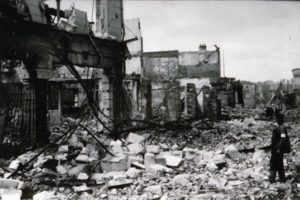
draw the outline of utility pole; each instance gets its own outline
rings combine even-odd
[[[57,4],[57,26],[59,24],[60,16],[60,4],[61,0],[56,0]]]
[[[223,48],[223,77],[225,77],[225,53]]]

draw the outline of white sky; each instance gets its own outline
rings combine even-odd
[[[291,68],[300,68],[300,2],[292,1],[288,2],[278,1],[194,1],[185,0],[181,1],[137,0],[124,0],[124,11],[125,19],[136,18],[140,18],[141,22],[142,35],[144,40],[144,51],[175,50],[184,51],[189,50],[196,51],[200,43],[206,43],[210,49],[214,49],[213,45],[216,44],[221,47],[221,53],[225,54],[225,72],[226,76],[244,80],[256,81],[288,79],[292,78]],[[69,8],[72,2],[75,2],[75,8],[87,11],[91,20],[92,0],[62,0],[62,8]],[[55,0],[48,0],[48,4],[55,5]]]

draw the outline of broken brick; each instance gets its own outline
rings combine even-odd
[[[81,154],[79,154],[76,158],[75,160],[79,162],[81,162],[85,163],[89,162],[89,156]]]
[[[146,152],[148,153],[159,154],[160,152],[160,147],[157,145],[146,145]]]
[[[110,155],[107,155],[106,157],[101,160],[101,164],[102,170],[106,172],[119,171],[126,171],[128,167],[127,165],[127,161],[125,156],[118,157],[114,157]]]
[[[132,164],[131,162],[131,166],[135,167],[139,169],[146,169],[145,165],[142,164],[137,162],[133,162]]]
[[[23,191],[15,189],[9,188],[5,189],[0,189],[0,196],[1,200],[21,200],[22,192]]]
[[[180,175],[176,175],[172,180],[173,183],[181,185],[186,186],[189,181],[190,175],[191,174],[178,174]]]
[[[69,150],[68,145],[62,145],[58,148],[58,152],[61,153],[67,153]]]
[[[142,144],[138,143],[135,143],[131,144],[127,145],[127,146],[129,153],[129,154],[133,155],[136,155],[144,152],[145,150],[145,148]]]
[[[166,160],[166,165],[169,167],[178,167],[182,162],[182,158],[176,157],[178,156],[164,155],[164,157]]]
[[[90,177],[85,173],[82,173],[82,172],[78,174],[77,179],[80,180],[86,180]]]
[[[155,157],[153,153],[146,153],[144,157],[144,164],[147,170],[150,168],[150,165],[155,164]]]
[[[158,164],[165,166],[166,166],[166,159],[163,155],[159,154],[157,155],[155,155],[155,163]]]
[[[129,134],[126,139],[126,143],[129,144],[140,143],[144,141],[145,139],[144,137],[133,133],[129,133]]]
[[[126,179],[120,179],[116,180],[112,180],[108,182],[108,188],[119,188],[126,187],[130,186],[133,182],[132,180]]]
[[[126,172],[126,176],[130,178],[137,178],[141,175],[141,171],[135,168],[129,168]]]
[[[22,188],[23,184],[23,182],[21,181],[10,179],[8,179],[0,178],[0,188],[11,188],[18,189]]]
[[[143,162],[143,158],[142,158],[138,156],[129,156],[127,160],[128,168],[130,168],[130,167],[133,162],[137,162],[142,163]]]

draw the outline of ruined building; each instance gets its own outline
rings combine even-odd
[[[96,1],[96,32],[92,31],[92,23],[88,21],[86,12],[75,7],[65,10],[60,10],[60,1],[58,0],[56,8],[51,8],[43,0],[27,0],[23,1],[5,0],[0,2],[0,37],[1,81],[7,90],[1,90],[1,95],[10,100],[1,104],[1,110],[10,111],[1,116],[1,124],[5,124],[4,129],[10,129],[13,131],[0,131],[13,134],[0,136],[9,140],[20,141],[22,148],[36,146],[47,143],[48,137],[48,123],[59,123],[59,118],[65,113],[77,112],[79,116],[83,115],[84,110],[78,109],[84,106],[89,107],[103,129],[111,133],[116,132],[117,126],[116,121],[122,117],[122,99],[118,97],[122,92],[122,87],[125,70],[126,45],[124,45],[123,9],[122,0],[111,1],[101,0]]]

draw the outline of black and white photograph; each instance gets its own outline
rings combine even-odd
[[[300,1],[268,0],[0,0],[0,200],[184,200],[300,200]]]

